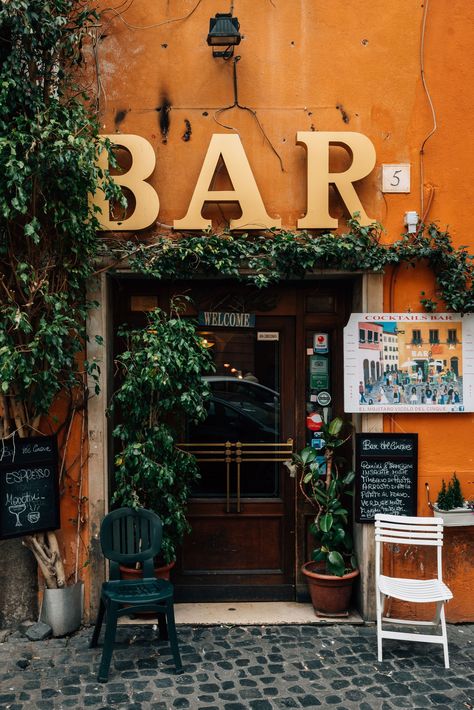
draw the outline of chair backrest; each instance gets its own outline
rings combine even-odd
[[[160,552],[162,536],[162,524],[159,516],[150,510],[140,509],[120,508],[109,513],[102,521],[100,532],[100,540],[103,554],[110,562],[110,579],[120,578],[119,565],[134,568],[137,563],[141,563],[144,577],[154,577],[154,571],[153,558]]]
[[[442,560],[443,530],[443,519],[432,517],[417,517],[376,514],[375,519],[376,565],[376,578],[378,579],[380,574],[383,550],[383,543],[392,543],[400,545],[433,546],[437,547],[437,573],[438,579],[442,580]]]

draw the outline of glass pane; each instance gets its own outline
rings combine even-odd
[[[207,406],[208,416],[204,422],[189,428],[188,443],[215,443],[236,442],[258,444],[270,444],[280,442],[279,341],[258,341],[256,331],[207,330],[200,333],[206,339],[216,367],[215,374],[206,378],[210,384],[212,396]],[[279,466],[271,462],[258,461],[241,464],[241,497],[274,497],[279,495]],[[195,497],[226,497],[226,463],[201,462],[200,466],[202,478],[194,490]],[[236,494],[236,462],[231,462],[230,467],[231,495]],[[265,458],[265,454],[256,454],[254,458]]]
[[[307,313],[335,313],[336,310],[335,305],[335,296],[331,295],[310,295],[305,298],[306,307],[305,309]]]

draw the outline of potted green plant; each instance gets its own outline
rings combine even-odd
[[[337,450],[351,438],[352,432],[345,434],[346,426],[341,418],[336,418],[322,427],[322,437],[324,441],[324,455],[310,446],[293,456],[293,464],[296,469],[300,491],[315,513],[310,529],[315,544],[312,554],[312,559],[302,566],[302,571],[307,581],[313,605],[317,613],[324,615],[344,615],[348,612],[354,579],[359,575],[356,558],[354,554],[350,512],[347,506],[347,496],[352,495],[352,486],[355,475],[353,471],[348,471],[345,459],[336,455]]]
[[[120,421],[112,433],[121,447],[115,458],[115,487],[113,503],[129,507],[143,507],[156,511],[163,523],[162,561],[168,566],[174,563],[177,547],[190,529],[186,516],[187,500],[199,473],[195,457],[177,447],[183,436],[186,423],[197,422],[206,417],[205,403],[209,395],[208,383],[202,377],[213,370],[211,356],[191,319],[181,317],[182,301],[173,300],[169,314],[158,308],[149,313],[147,326],[140,330],[122,329],[121,334],[127,341],[127,349],[116,358],[121,376],[121,383],[114,395],[112,406]]]
[[[426,483],[428,494],[428,501],[434,516],[443,518],[444,526],[465,526],[474,525],[474,507],[473,502],[466,501],[462,492],[460,482],[455,472],[447,484],[443,478],[442,485],[437,498],[436,503],[432,504],[429,499],[429,487]]]

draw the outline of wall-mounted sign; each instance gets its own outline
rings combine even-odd
[[[317,402],[320,406],[324,407],[328,406],[331,402],[331,395],[326,391],[322,391],[317,394],[316,399]]]
[[[313,339],[313,348],[315,353],[328,353],[328,333],[315,333]]]
[[[387,412],[420,412],[437,413],[474,411],[474,316],[449,313],[366,313],[352,314],[344,332],[344,407],[346,412],[380,413]]]
[[[410,193],[410,164],[382,164],[382,192],[387,193]]]
[[[280,332],[277,331],[273,332],[258,332],[257,335],[257,340],[260,341],[278,341],[279,339],[279,333]]]
[[[297,221],[298,229],[338,228],[338,220],[329,213],[330,186],[334,185],[349,214],[359,213],[360,225],[367,226],[375,220],[367,215],[355,189],[356,184],[371,173],[376,163],[375,147],[368,137],[356,131],[297,131],[296,144],[305,148],[307,159],[307,203],[306,214]],[[211,221],[201,216],[205,203],[238,203],[241,211],[240,217],[230,220],[229,230],[269,229],[281,226],[281,219],[268,214],[240,137],[235,134],[213,134],[186,213],[181,219],[173,219],[173,228],[177,230],[205,230],[213,227]],[[160,199],[155,189],[147,180],[153,173],[157,161],[152,144],[141,136],[129,134],[112,134],[101,136],[109,139],[112,145],[124,147],[131,155],[131,168],[114,176],[115,183],[133,193],[135,207],[132,214],[121,220],[110,220],[109,202],[103,190],[97,189],[92,200],[100,211],[100,229],[104,231],[133,231],[149,227],[156,221],[160,211]],[[330,152],[342,148],[352,157],[349,166],[343,171],[330,172]],[[226,169],[233,188],[228,190],[213,190],[208,188],[221,161]],[[109,170],[110,162],[107,150],[102,150],[98,160],[98,168]]]
[[[310,390],[321,390],[328,389],[329,385],[329,366],[327,358],[316,355],[312,355],[310,358]]]
[[[200,311],[198,315],[198,324],[211,327],[250,328],[255,327],[255,314],[248,313],[226,312]]]
[[[0,539],[18,537],[48,530],[54,530],[60,528],[57,443],[55,437],[39,437],[21,438],[16,437],[0,441]]]
[[[377,513],[413,516],[417,515],[417,477],[418,455],[418,434],[387,434],[377,433],[375,434],[356,434],[356,443],[355,515],[357,522],[373,522]]]
[[[311,447],[317,450],[321,450],[325,447],[326,443],[323,437],[323,434],[314,432],[313,434],[313,438],[311,440]]]
[[[306,418],[306,422],[307,428],[311,431],[320,431],[323,425],[323,420],[321,415],[317,412],[313,412],[308,414]]]

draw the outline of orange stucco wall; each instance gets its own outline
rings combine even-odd
[[[474,180],[472,142],[469,124],[473,95],[469,48],[474,37],[474,4],[459,0],[431,2],[427,8],[424,55],[425,75],[436,115],[437,129],[424,145],[424,185],[420,188],[420,148],[434,126],[430,106],[421,80],[420,51],[424,5],[421,1],[345,0],[237,0],[234,7],[244,38],[237,49],[239,104],[255,110],[268,142],[251,112],[235,108],[217,114],[218,110],[233,103],[232,63],[213,58],[206,41],[210,16],[229,10],[229,0],[175,0],[165,3],[137,0],[124,12],[105,10],[95,50],[99,69],[101,122],[104,133],[133,133],[145,137],[154,147],[158,163],[150,180],[160,196],[159,223],[149,231],[157,234],[185,214],[212,133],[239,132],[268,213],[281,218],[283,225],[293,229],[306,208],[306,153],[296,142],[296,131],[358,131],[368,136],[376,147],[377,167],[358,186],[358,193],[369,216],[383,223],[387,242],[396,240],[403,231],[403,214],[409,209],[422,213],[421,191],[427,218],[449,226],[455,244],[473,245],[469,193]],[[473,414],[385,416],[385,429],[419,433],[419,515],[428,514],[424,482],[436,493],[442,480],[456,471],[467,497],[474,497],[474,468],[472,448]],[[447,577],[456,595],[447,612],[451,621],[474,620],[474,527],[448,532],[445,552]],[[386,274],[384,308],[388,311],[420,311],[420,291],[433,296],[433,279],[428,269],[402,267]],[[411,192],[407,194],[382,194],[380,166],[384,163],[411,163]],[[344,211],[338,199],[332,198],[332,215],[344,219]],[[166,113],[170,124],[165,136],[161,132],[159,119]],[[348,161],[344,155],[335,159],[341,167]],[[412,564],[414,570],[426,561],[417,558]],[[185,141],[186,119],[192,128]],[[280,156],[284,169],[268,143]],[[220,220],[231,214],[224,209]]]
[[[58,431],[60,502],[61,529],[57,533],[58,542],[66,577],[66,584],[71,584],[78,580],[84,581],[84,608],[88,609],[90,593],[88,567],[89,558],[87,521],[88,517],[87,423],[87,413],[82,407],[70,419],[65,400],[59,396],[53,407],[50,418],[41,422],[42,431],[46,434]]]

